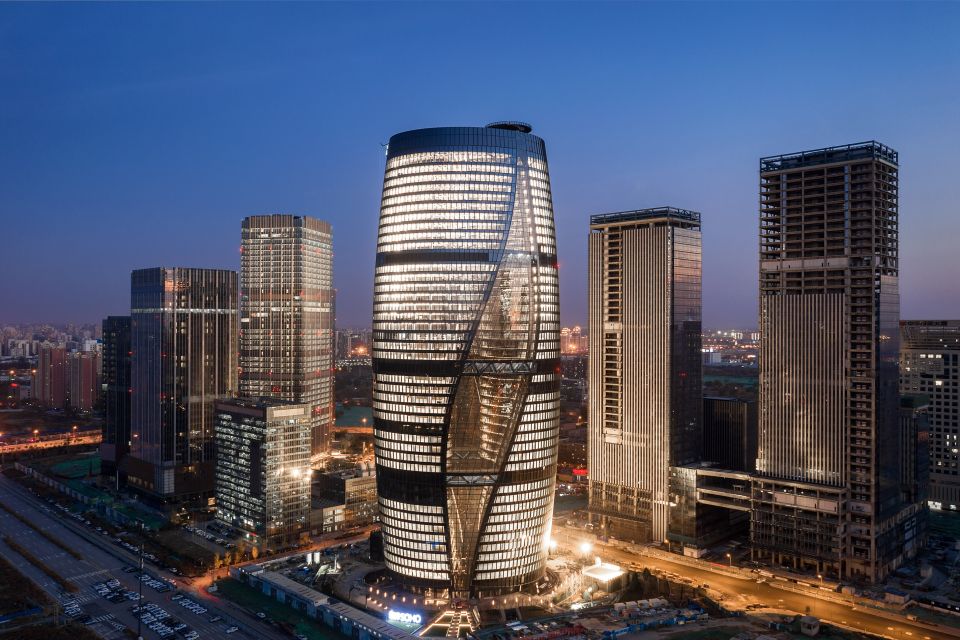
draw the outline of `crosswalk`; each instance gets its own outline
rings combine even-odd
[[[100,570],[92,571],[85,573],[77,575],[71,576],[71,579],[76,581],[83,580],[87,578],[96,577],[109,574],[110,572],[104,568]]]
[[[69,602],[73,602],[81,606],[90,602],[93,602],[99,598],[96,594],[88,592],[80,592],[82,593],[70,594],[64,594],[60,596],[61,603]]]
[[[93,617],[85,623],[89,626],[100,622],[104,622],[109,621],[115,619],[115,615],[112,613],[108,613]]]

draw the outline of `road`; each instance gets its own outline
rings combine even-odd
[[[76,600],[96,622],[91,627],[108,640],[123,637],[123,627],[137,630],[137,620],[131,609],[135,604],[126,600],[115,604],[99,596],[91,585],[116,578],[124,589],[138,591],[140,587],[136,574],[123,572],[125,566],[137,564],[137,558],[116,545],[107,537],[89,530],[38,498],[10,479],[0,475],[0,501],[30,521],[33,529],[0,509],[0,533],[7,534],[80,589],[76,594],[63,594],[59,586],[5,544],[0,543],[0,553],[59,601]],[[262,623],[245,619],[238,608],[228,607],[202,590],[195,590],[178,583],[180,589],[209,610],[204,615],[198,615],[180,606],[171,599],[175,592],[159,593],[147,586],[143,586],[144,601],[158,604],[168,613],[197,631],[202,639],[245,640],[256,639],[281,640],[289,637]],[[78,552],[83,559],[77,560],[55,544],[36,534],[33,528],[47,531]],[[147,566],[149,574],[169,579],[174,577],[166,572]],[[153,640],[160,637],[144,625],[142,631],[144,639]],[[240,632],[227,635],[224,630],[232,624],[240,627]],[[220,616],[223,621],[211,622],[210,617]]]
[[[581,543],[588,542],[594,546],[594,553],[606,561],[611,561],[625,567],[658,569],[692,579],[695,584],[708,584],[709,589],[724,594],[724,604],[737,603],[741,606],[752,603],[761,603],[772,609],[789,611],[801,614],[808,612],[822,620],[853,629],[890,638],[920,640],[930,640],[945,637],[937,631],[905,619],[891,620],[872,611],[836,602],[814,598],[810,595],[776,588],[768,584],[690,566],[679,560],[675,562],[659,558],[639,555],[622,548],[601,543],[590,533],[564,527],[555,527],[554,536],[560,546],[577,552]]]
[[[8,437],[7,442],[0,444],[0,454],[10,454],[33,450],[71,446],[99,444],[102,440],[102,434],[100,430],[75,433],[67,432],[57,434],[40,436],[39,439],[30,439],[20,442],[9,442],[16,437]]]

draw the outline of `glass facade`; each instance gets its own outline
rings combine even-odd
[[[214,402],[232,397],[237,391],[237,272],[226,270],[179,268],[152,268],[133,271],[131,285],[131,453],[128,483],[165,499],[176,497],[177,501],[207,498],[213,494],[214,434]]]
[[[131,320],[129,316],[109,316],[102,321],[103,350],[102,357],[102,380],[104,395],[105,418],[103,426],[103,437],[101,447],[101,474],[112,475],[116,473],[119,463],[129,450],[130,438],[130,408],[131,382],[130,378],[131,354]]]
[[[318,454],[326,452],[334,413],[333,386],[333,336],[332,229],[328,223],[310,217],[277,214],[247,217],[242,224],[240,288],[240,392],[247,397],[272,397],[311,405],[312,452]]]
[[[217,459],[215,479],[217,510],[217,519],[256,537],[257,542],[274,549],[298,545],[302,535],[309,531],[311,499],[310,433],[311,407],[269,399],[253,400],[239,399],[216,403],[216,433]]]
[[[401,133],[390,139],[385,171],[376,262],[373,330],[374,414],[378,488],[386,564],[394,576],[407,583],[447,591],[452,598],[489,595],[524,589],[543,575],[552,513],[559,417],[559,317],[556,248],[549,178],[544,143],[521,123],[501,123],[482,128],[436,128]]]

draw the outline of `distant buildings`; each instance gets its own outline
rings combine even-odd
[[[701,237],[699,213],[671,208],[658,208],[591,216],[589,243],[590,384],[589,413],[589,512],[605,534],[639,542],[664,541],[670,525],[670,468],[693,464],[700,461],[702,436],[701,291]]]
[[[33,396],[42,404],[54,408],[62,408],[66,405],[68,372],[67,367],[67,352],[65,348],[48,346],[42,346],[39,351],[37,370],[31,386]]]
[[[336,330],[336,358],[338,362],[345,361],[360,361],[365,360],[369,361],[371,352],[372,334],[369,330],[348,329]]]
[[[104,394],[104,410],[103,437],[100,450],[101,454],[101,474],[112,477],[117,474],[120,464],[129,452],[131,434],[130,429],[131,367],[131,316],[110,316],[103,320],[102,330],[103,340],[102,384]]]
[[[583,354],[587,353],[588,347],[588,336],[583,334],[581,327],[577,326],[572,328],[564,327],[560,330],[561,354]]]
[[[430,588],[451,598],[485,597],[532,587],[544,576],[555,483],[559,409],[559,320],[556,247],[550,187],[544,143],[522,123],[496,123],[487,127],[437,128],[397,133],[389,142],[383,188],[375,273],[373,332],[373,401],[379,507],[387,570],[395,579],[419,588]]]
[[[214,456],[214,402],[233,397],[237,391],[237,273],[226,269],[162,268],[134,270],[131,285],[131,447],[127,483],[167,503],[188,503],[205,508],[213,498]]]
[[[918,505],[904,505],[900,491],[898,356],[899,333],[898,254],[898,158],[895,150],[874,141],[760,159],[760,178],[760,396],[758,472],[761,479],[754,483],[751,538],[755,559],[849,579],[880,580],[916,549]]]
[[[100,399],[101,355],[99,350],[85,352],[71,352],[67,358],[67,402],[72,409],[80,411],[92,411]]]
[[[905,394],[922,394],[928,398],[927,412],[929,421],[929,502],[936,508],[955,510],[960,508],[960,442],[960,359],[960,320],[916,320],[900,322],[900,391]]]
[[[40,347],[36,373],[31,384],[32,396],[45,406],[56,409],[70,409],[78,411],[92,411],[99,400],[101,366],[99,350],[87,352],[71,351],[63,347],[44,345]]]
[[[311,501],[311,470],[310,463],[312,410],[309,404],[294,404],[276,399],[236,399],[217,402],[215,406],[217,462],[215,481],[218,520],[254,536],[266,547],[276,549],[298,545],[305,534],[309,533]]]
[[[242,224],[240,320],[240,393],[248,397],[274,397],[311,406],[312,452],[321,453],[328,449],[329,431],[334,419],[333,269],[332,230],[328,223],[306,216],[282,215],[260,215],[247,217]]]

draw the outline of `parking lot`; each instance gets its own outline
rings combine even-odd
[[[70,513],[27,493],[7,478],[0,477],[0,492],[5,503],[29,520],[34,529],[5,513],[0,514],[0,530],[31,550],[39,559],[55,568],[65,578],[79,588],[75,593],[64,592],[58,584],[5,545],[0,545],[0,553],[62,604],[65,615],[88,625],[107,640],[123,638],[130,630],[137,632],[138,620],[146,639],[249,638],[277,638],[277,633],[270,628],[255,629],[234,620],[234,616],[191,595],[184,604],[177,604],[184,599],[171,582],[175,577],[167,577],[161,569],[149,568],[142,573],[134,563],[140,548],[97,529],[79,514]],[[37,534],[34,528],[45,530],[66,543],[82,556],[79,560]]]

